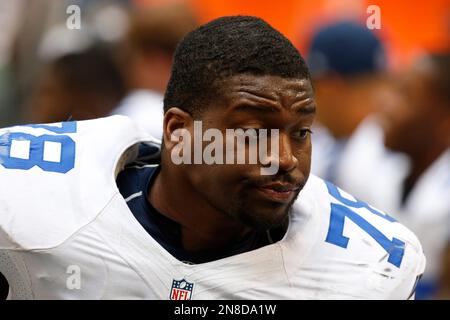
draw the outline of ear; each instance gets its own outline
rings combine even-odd
[[[192,132],[193,128],[193,119],[191,115],[181,109],[176,107],[172,107],[166,112],[164,116],[163,127],[164,147],[170,151],[177,142],[175,141],[171,141],[171,137],[174,132],[178,129],[185,129]]]

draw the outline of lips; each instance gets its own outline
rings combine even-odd
[[[266,184],[257,188],[258,192],[266,198],[273,201],[285,203],[291,201],[295,196],[300,189],[300,187],[298,186],[286,183],[277,182],[273,183]]]
[[[299,191],[300,187],[292,184],[279,182],[274,182],[276,183],[272,183],[266,184],[260,187],[260,188],[273,190],[279,192]]]

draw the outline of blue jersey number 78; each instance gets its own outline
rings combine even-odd
[[[0,135],[0,165],[7,169],[28,170],[36,166],[47,172],[66,173],[75,167],[75,142],[67,135],[63,135],[63,133],[75,133],[77,128],[76,122],[62,122],[61,126],[47,125],[28,125],[24,127],[41,128],[53,134],[46,134],[38,136],[21,132],[8,132]],[[46,148],[51,144],[59,146],[59,160],[52,160],[46,159],[45,154]],[[15,143],[25,143],[28,147],[27,155],[19,157],[13,154],[12,150]]]
[[[336,186],[326,181],[328,192],[337,200],[343,204],[332,203],[331,207],[330,222],[327,236],[325,241],[343,248],[347,248],[350,239],[343,235],[344,226],[346,218],[349,219],[369,235],[385,250],[388,255],[388,262],[399,268],[400,266],[404,255],[405,247],[405,243],[395,237],[391,240],[388,238],[380,231],[352,209],[363,208],[380,217],[392,223],[396,222],[396,220],[389,216],[371,207],[366,203],[361,201],[348,199],[343,197]]]

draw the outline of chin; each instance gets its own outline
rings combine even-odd
[[[255,229],[264,231],[266,230],[275,228],[280,226],[287,221],[291,207],[291,205],[282,205],[276,204],[279,206],[267,206],[263,208],[255,208],[254,210],[250,210],[246,212],[241,212],[238,216],[239,220],[246,225]]]
[[[287,221],[293,204],[297,198],[299,193],[297,193],[293,199],[288,202],[273,201],[265,198],[261,198],[256,192],[241,192],[230,198],[227,209],[223,211],[233,217],[245,225],[254,229],[266,231],[266,230],[278,227]]]

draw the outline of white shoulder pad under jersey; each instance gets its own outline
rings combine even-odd
[[[120,158],[128,147],[139,140],[153,140],[136,129],[129,118],[121,116],[114,116],[94,120],[43,125],[16,126],[0,130],[0,249],[21,250],[42,249],[56,246],[62,243],[77,231],[96,217],[116,193],[114,172]]]
[[[322,282],[327,281],[325,296],[329,298],[372,299],[405,299],[412,298],[418,280],[424,271],[426,262],[420,242],[414,234],[404,226],[388,215],[357,199],[334,185],[315,176],[312,174],[293,207],[292,222],[288,235],[291,239],[286,239],[285,244],[288,251],[286,265],[295,285],[311,288],[323,288]],[[316,298],[323,296],[324,292],[318,289]]]

